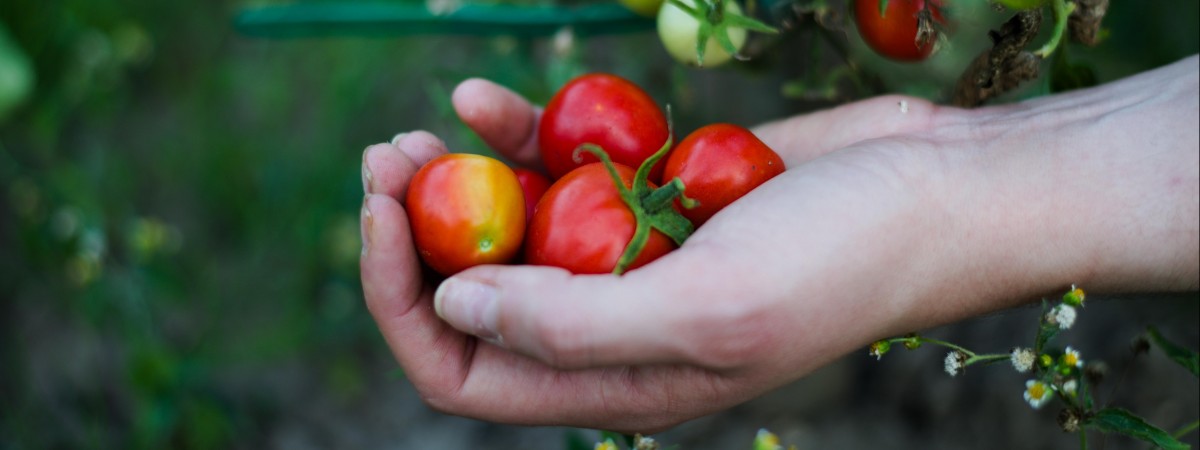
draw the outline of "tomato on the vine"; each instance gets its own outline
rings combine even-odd
[[[444,275],[450,275],[476,265],[509,262],[520,249],[526,225],[524,193],[514,172],[502,162],[485,156],[466,154],[448,154],[437,158],[422,166],[413,177],[407,191],[405,206],[415,244],[421,259],[434,270]]]
[[[521,168],[514,168],[513,170],[521,187],[524,194],[526,217],[526,224],[531,220],[535,206],[551,185],[550,181],[545,176],[538,172],[532,170]]]
[[[693,66],[700,66],[697,51],[699,37],[698,32],[701,25],[698,18],[691,15],[668,1],[658,10],[657,23],[657,30],[661,40],[669,54],[679,62]],[[715,36],[707,40],[702,65],[706,67],[716,66],[728,61],[733,56],[720,45]],[[747,36],[747,30],[743,28],[727,27],[729,39],[735,49],[740,51],[744,46]],[[742,15],[742,10],[735,0],[724,0],[724,13]],[[680,0],[692,8],[701,8],[696,0]]]
[[[786,169],[780,156],[745,128],[731,124],[713,124],[701,128],[690,134],[678,144],[668,158],[664,174],[664,181],[679,177],[684,184],[686,196],[700,202],[696,207],[682,210],[683,215],[699,227],[720,210],[768,180],[782,173]]]
[[[543,161],[552,179],[561,178],[573,169],[598,160],[591,154],[582,155],[582,163],[573,160],[574,151],[582,144],[589,143],[601,146],[617,163],[636,168],[667,141],[669,133],[666,117],[652,98],[636,85],[622,78],[607,74],[587,74],[574,79],[561,88],[545,107],[539,126],[538,140]],[[651,180],[658,180],[662,168],[661,161],[651,174]]]
[[[525,261],[530,264],[563,267],[575,274],[599,274],[612,272],[633,236],[636,225],[636,218],[620,195],[608,170],[600,163],[592,163],[571,172],[554,183],[542,198],[530,223],[526,239]],[[630,270],[641,266],[673,250],[675,246],[671,239],[656,230],[651,233],[645,246],[630,266]],[[635,170],[620,164],[613,165],[625,186],[631,186]]]
[[[930,23],[924,33],[921,33],[920,15],[928,8],[930,21],[941,23],[940,2],[932,0],[889,0],[885,11],[881,14],[879,7],[881,0],[855,0],[854,17],[861,37],[873,50],[881,55],[894,60],[912,62],[924,60],[935,50],[938,32]]]

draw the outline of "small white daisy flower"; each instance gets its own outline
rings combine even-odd
[[[1061,359],[1061,361],[1065,367],[1071,367],[1082,368],[1083,364],[1083,360],[1082,360],[1079,352],[1067,346]]]
[[[618,446],[610,439],[603,442],[599,442],[594,445],[594,450],[620,450]]]
[[[1039,409],[1049,400],[1053,397],[1053,391],[1052,387],[1038,380],[1027,380],[1024,396],[1025,400],[1035,409]]]
[[[1051,310],[1048,314],[1047,318],[1050,323],[1056,325],[1061,329],[1065,330],[1071,328],[1075,321],[1077,313],[1074,307],[1064,304],[1060,304]]]
[[[1062,391],[1068,396],[1073,397],[1076,395],[1078,388],[1078,383],[1075,379],[1071,379],[1063,383],[1062,387]]]
[[[1010,358],[1013,366],[1017,371],[1022,373],[1027,372],[1031,369],[1036,360],[1036,356],[1032,349],[1026,348],[1013,348]]]
[[[963,369],[966,358],[964,354],[956,350],[948,353],[944,361],[945,366],[944,369],[950,376],[955,376]]]

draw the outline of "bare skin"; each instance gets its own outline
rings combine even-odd
[[[429,405],[447,413],[512,424],[576,426],[651,433],[738,404],[794,380],[875,340],[1008,308],[1079,283],[1091,292],[1188,291],[1200,286],[1200,151],[1197,56],[1101,87],[1004,106],[961,111],[902,96],[881,97],[762,125],[753,131],[784,158],[788,170],[713,217],[678,250],[625,276],[575,276],[554,267],[485,266],[468,269],[435,287],[422,278],[402,202],[409,179],[422,164],[447,151],[441,140],[426,132],[412,132],[365,150],[362,277],[367,305],[405,373]],[[518,162],[537,167],[536,130],[539,109],[501,86],[478,79],[465,81],[455,91],[453,104],[463,120],[497,151]]]

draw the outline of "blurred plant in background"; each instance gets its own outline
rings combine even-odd
[[[591,38],[564,32],[549,38],[443,35],[254,39],[236,34],[231,22],[247,1],[7,0],[0,4],[0,448],[200,448],[261,447],[277,420],[306,398],[296,394],[316,390],[347,401],[369,397],[373,382],[397,380],[393,368],[372,363],[389,357],[363,307],[357,272],[360,150],[400,131],[423,128],[443,137],[454,151],[487,152],[486,146],[455,119],[448,100],[455,83],[473,75],[493,79],[540,103],[573,75],[592,70],[616,72],[647,88],[660,102],[674,105],[681,132],[716,119],[749,125],[855,97],[850,80],[825,77],[840,62],[820,33],[785,32],[772,51],[715,72],[675,65],[650,31]],[[1072,59],[1094,66],[1102,82],[1169,62],[1197,51],[1196,2],[1114,2],[1106,20],[1113,38],[1100,48],[1072,51]],[[984,15],[956,31],[966,37],[919,66],[904,66],[873,56],[851,32],[848,48],[887,90],[937,97],[962,69],[999,17]],[[1014,96],[1049,92],[1046,81]],[[988,11],[972,2],[963,12]]]

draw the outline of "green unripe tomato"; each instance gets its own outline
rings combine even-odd
[[[668,1],[661,6],[657,18],[657,28],[660,38],[669,54],[679,62],[694,66],[700,66],[697,53],[698,32],[700,24],[697,19]],[[733,56],[722,48],[715,36],[708,39],[702,67],[713,67],[728,61]],[[747,33],[746,29],[729,27],[728,35],[736,50],[740,50],[744,46]],[[740,6],[733,0],[726,0],[724,9],[727,14],[743,14]],[[694,0],[680,0],[685,4],[698,9],[704,8]]]
[[[618,0],[620,4],[624,6],[628,9],[640,15],[647,17],[656,17],[664,1],[662,0]]]

